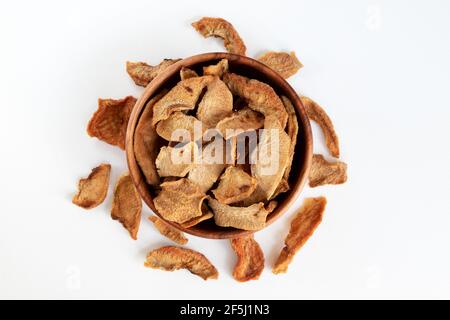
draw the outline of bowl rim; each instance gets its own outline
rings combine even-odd
[[[223,52],[209,52],[188,57],[178,61],[170,66],[149,83],[137,101],[132,110],[127,126],[125,146],[126,156],[129,173],[138,192],[148,207],[160,218],[165,222],[182,232],[197,236],[204,238],[215,239],[226,239],[246,236],[265,229],[286,212],[292,205],[298,197],[306,182],[312,162],[312,143],[313,145],[311,126],[299,96],[286,80],[273,70],[260,62],[254,59],[244,56]],[[214,231],[208,230],[202,230],[198,228],[184,228],[180,224],[166,220],[159,214],[154,205],[153,198],[148,189],[148,185],[137,163],[134,152],[134,134],[140,117],[148,101],[154,94],[160,90],[166,81],[170,79],[183,67],[189,67],[193,65],[205,64],[209,61],[213,62],[221,59],[227,59],[232,62],[237,62],[251,68],[264,75],[278,86],[280,91],[291,100],[297,114],[297,118],[299,125],[299,133],[303,133],[302,143],[305,144],[302,165],[299,169],[298,178],[287,194],[285,199],[279,203],[276,209],[268,216],[265,227],[259,230],[244,230],[232,228],[228,229]],[[296,141],[299,142],[299,134]]]

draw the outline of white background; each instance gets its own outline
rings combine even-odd
[[[0,4],[0,100],[1,104],[0,253],[0,298],[141,298],[152,299],[191,298],[196,299],[289,298],[450,298],[449,124],[450,108],[450,5],[448,1],[221,1],[76,1],[11,1]],[[305,67],[289,81],[296,90],[317,100],[331,115],[341,140],[342,159],[349,164],[349,179],[346,185],[305,189],[295,207],[307,196],[326,195],[328,204],[323,223],[295,259],[286,275],[273,275],[270,270],[287,232],[292,210],[276,223],[255,236],[266,254],[266,268],[259,281],[238,284],[231,276],[235,258],[228,241],[216,241],[190,237],[188,246],[204,253],[220,270],[219,280],[205,282],[183,270],[171,273],[143,268],[143,263],[148,250],[170,242],[159,235],[145,218],[151,211],[145,207],[138,241],[133,241],[119,223],[110,219],[111,196],[100,207],[88,212],[70,204],[78,179],[88,174],[91,168],[104,161],[112,163],[112,182],[127,169],[123,151],[86,136],[85,127],[97,104],[97,97],[120,98],[129,94],[137,96],[144,90],[134,85],[125,72],[125,60],[157,63],[163,58],[175,58],[224,49],[219,40],[202,38],[189,25],[204,15],[224,17],[233,23],[247,44],[249,56],[255,56],[267,50],[295,50]],[[325,153],[321,133],[314,127],[315,151]]]

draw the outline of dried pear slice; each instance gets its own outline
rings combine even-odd
[[[91,209],[101,204],[104,200],[107,194],[109,183],[111,167],[109,164],[101,164],[93,169],[87,178],[79,180],[78,188],[78,192],[72,199],[72,203],[85,209]]]
[[[184,223],[203,214],[202,209],[202,204],[206,196],[200,189],[198,186],[187,179],[183,178],[176,181],[165,182],[160,185],[162,189],[156,198],[154,198],[154,204],[156,209],[163,218],[167,220],[179,223]]]
[[[290,231],[285,240],[285,245],[280,254],[272,270],[274,274],[284,273],[287,272],[288,266],[291,262],[296,254],[311,236],[322,220],[323,215],[327,201],[325,197],[320,197],[316,198],[307,198],[297,213],[291,223]]]
[[[193,250],[172,246],[166,246],[154,250],[149,253],[144,264],[146,267],[168,271],[172,271],[180,269],[185,269],[205,280],[218,278],[218,271],[204,255]]]
[[[246,47],[243,41],[231,23],[221,18],[205,17],[196,22],[192,23],[192,25],[199,33],[205,37],[210,37],[210,36],[223,38],[224,42],[224,45],[228,52],[236,54],[245,55],[246,53]]]
[[[107,99],[98,99],[98,108],[89,121],[87,128],[87,132],[91,137],[95,137],[109,144],[117,146],[124,150],[125,148],[125,140],[127,125],[132,109],[136,102],[136,98],[129,96],[121,100]]]

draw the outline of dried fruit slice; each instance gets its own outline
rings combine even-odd
[[[289,160],[290,144],[290,139],[284,130],[280,128],[279,123],[275,117],[271,116],[265,118],[264,126],[264,130],[260,136],[258,147],[252,152],[251,157],[252,164],[251,167],[252,176],[256,178],[257,182],[257,188],[253,194],[241,203],[245,206],[270,199],[274,194],[282,179]]]
[[[183,223],[200,216],[203,214],[202,209],[202,204],[206,196],[197,185],[188,180],[183,178],[176,181],[165,182],[160,185],[162,189],[158,196],[154,198],[154,204],[156,209],[163,218],[167,220],[179,223]]]
[[[236,254],[238,259],[233,272],[233,276],[237,281],[244,282],[251,280],[257,280],[261,274],[264,268],[264,255],[262,250],[258,243],[254,240],[253,236],[248,236],[246,237],[236,238],[231,240],[231,245]]]
[[[322,129],[327,147],[329,150],[331,155],[336,158],[339,158],[340,154],[339,145],[339,140],[331,120],[323,109],[318,104],[308,97],[302,96],[301,100],[304,106],[309,119],[316,122]]]
[[[287,113],[288,113],[287,130],[288,135],[291,141],[288,164],[283,176],[286,181],[289,177],[296,145],[298,132],[298,122],[295,110],[293,105],[291,101],[287,97],[283,96],[281,97]]]
[[[232,227],[245,230],[259,230],[265,227],[266,218],[269,213],[264,207],[264,203],[260,202],[247,207],[235,207],[220,203],[218,200],[208,197],[208,203],[212,210],[213,210],[215,222],[218,226],[227,227]]]
[[[223,76],[223,80],[227,85],[232,93],[248,100],[248,106],[252,109],[261,113],[267,117],[272,115],[277,117],[283,129],[286,125],[288,116],[281,100],[272,87],[264,83],[254,79],[250,79],[233,73],[227,73]]]
[[[185,80],[191,78],[198,77],[198,75],[195,71],[191,69],[186,67],[182,67],[180,71],[180,76],[181,80]]]
[[[222,77],[224,73],[228,72],[229,65],[227,59],[222,59],[215,65],[211,65],[203,67],[203,74],[205,75],[209,75],[216,76],[220,78]]]
[[[185,228],[190,228],[206,220],[213,218],[213,214],[206,205],[204,202],[202,205],[202,210],[203,214],[200,216],[192,219],[180,225]]]
[[[154,250],[149,253],[144,264],[146,267],[168,271],[172,271],[180,269],[186,269],[192,273],[204,279],[205,280],[218,278],[218,271],[204,255],[193,250],[172,246],[166,246]]]
[[[168,118],[157,123],[156,128],[156,133],[163,138],[168,141],[175,141],[179,142],[194,141],[202,138],[203,132],[206,128],[198,119],[193,116],[187,115],[182,112],[178,111],[171,114]],[[196,127],[198,132],[195,132]],[[176,131],[181,130],[183,131]]]
[[[271,51],[264,54],[257,58],[257,60],[266,65],[278,73],[284,78],[286,79],[295,74],[299,69],[303,67],[303,66],[296,56],[294,52],[286,53],[288,52],[277,52]]]
[[[111,216],[113,220],[118,220],[129,232],[132,238],[136,241],[139,228],[141,215],[142,205],[141,199],[129,174],[125,174],[119,178],[115,186],[113,202],[111,212]]]
[[[155,163],[160,144],[159,138],[152,123],[153,113],[153,106],[165,93],[164,91],[148,101],[140,118],[134,134],[134,151],[136,159],[146,179],[147,183],[153,186],[158,185],[160,182]]]
[[[228,52],[236,54],[245,55],[246,53],[246,46],[237,32],[234,28],[232,24],[227,21],[223,19],[218,18],[205,17],[196,22],[192,23],[192,26],[201,34],[205,37],[211,37],[209,36],[219,37],[224,40],[224,45]]]
[[[200,77],[195,77],[186,79],[181,81],[174,87],[162,98],[155,104],[154,109],[153,125],[156,125],[159,121],[167,119],[173,112],[194,109],[199,98],[203,90],[207,85],[210,82],[214,79],[212,76],[204,76]]]
[[[219,121],[224,118],[232,114],[233,104],[233,98],[231,93],[226,85],[220,79],[216,77],[213,81],[208,84],[206,92],[198,106],[197,114],[197,118],[204,124],[206,128],[214,128]]]
[[[192,182],[199,186],[201,191],[205,193],[211,188],[218,179],[226,166],[226,159],[227,155],[222,153],[225,148],[225,153],[227,152],[228,146],[223,147],[226,142],[220,137],[204,146],[202,152],[201,164],[196,166],[189,172],[188,179]]]
[[[156,229],[164,236],[181,245],[187,244],[188,240],[184,235],[184,234],[155,216],[149,216],[149,220],[153,223]]]
[[[261,113],[254,111],[248,107],[244,107],[244,108],[221,120],[217,123],[216,128],[221,134],[224,137],[228,139],[232,137],[236,136],[241,133],[256,130],[262,128],[264,123],[264,117]]]
[[[322,219],[326,204],[326,198],[322,197],[316,198],[307,198],[291,223],[290,231],[285,240],[285,246],[282,250],[272,270],[273,274],[285,273],[287,270],[290,263],[293,259],[295,255],[310,237],[322,220]]]
[[[144,62],[126,62],[126,70],[127,72],[135,83],[137,85],[145,87],[155,78],[167,68],[181,59],[165,59],[157,65],[153,66],[149,65]]]
[[[132,109],[136,102],[136,98],[129,96],[121,100],[105,99],[98,99],[98,108],[89,121],[87,128],[87,132],[91,137],[95,137],[109,144],[118,146],[122,149],[125,149],[125,142],[126,130],[128,122]]]
[[[224,204],[229,204],[237,202],[246,198],[251,195],[254,191],[257,183],[255,178],[252,177],[241,169],[236,167],[230,166],[225,171],[220,178],[220,182],[216,190],[211,190],[217,200]]]
[[[78,191],[76,195],[72,198],[72,203],[85,209],[91,209],[101,204],[104,200],[107,194],[109,182],[111,167],[109,164],[101,164],[93,169],[87,178],[79,180],[78,187]]]
[[[163,146],[160,150],[155,162],[156,167],[158,173],[160,177],[184,177],[191,169],[195,167],[195,160],[197,156],[198,150],[197,146],[193,141],[182,146],[177,147],[173,147]]]
[[[329,162],[325,160],[323,156],[319,154],[314,154],[313,156],[311,168],[309,174],[309,187],[315,187],[327,184],[344,184],[347,180],[347,164],[343,162],[339,161],[335,162]]]

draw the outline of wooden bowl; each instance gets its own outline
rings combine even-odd
[[[291,190],[278,197],[279,205],[267,218],[266,227],[272,223],[288,209],[299,195],[307,179],[312,159],[312,137],[310,124],[299,97],[289,84],[278,74],[270,68],[255,60],[244,56],[221,52],[219,53],[207,53],[193,56],[179,61],[169,67],[149,84],[133,108],[128,124],[126,136],[126,156],[131,177],[145,203],[152,209],[155,214],[168,223],[183,232],[206,238],[216,239],[235,238],[254,233],[256,231],[249,231],[232,228],[227,228],[216,226],[213,219],[207,220],[191,228],[184,228],[176,223],[165,220],[157,211],[154,205],[150,187],[146,182],[143,174],[137,163],[134,152],[134,135],[139,119],[148,100],[163,88],[172,88],[179,80],[179,71],[184,66],[195,70],[201,75],[203,66],[214,64],[224,58],[228,59],[230,71],[242,75],[262,81],[272,86],[279,95],[284,95],[291,100],[296,110],[299,126],[296,148],[289,181]]]

